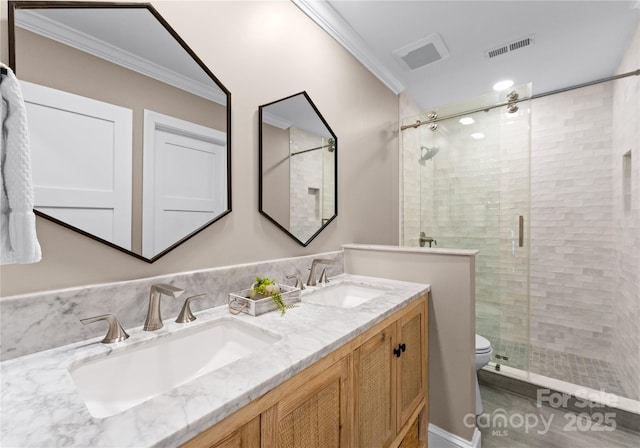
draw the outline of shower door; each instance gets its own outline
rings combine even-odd
[[[476,260],[476,333],[488,338],[494,349],[494,362],[527,371],[528,325],[529,305],[528,270],[529,255],[527,226],[529,214],[530,101],[521,101],[510,105],[511,113],[506,106],[492,108],[497,103],[506,102],[506,92],[502,94],[493,94],[462,104],[441,108],[435,111],[441,119],[436,118],[432,123],[402,131],[403,163],[403,244],[409,246],[470,249],[480,250]],[[428,115],[403,120],[403,125],[429,120]],[[528,85],[517,90],[520,98],[530,98]]]

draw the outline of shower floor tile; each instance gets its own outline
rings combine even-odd
[[[640,397],[633,397],[629,395],[618,375],[615,365],[604,361],[549,349],[537,346],[531,346],[527,367],[527,345],[522,343],[500,339],[491,341],[495,354],[509,356],[508,362],[494,357],[493,361],[503,365],[549,377],[597,390],[601,390],[620,396],[638,400]]]

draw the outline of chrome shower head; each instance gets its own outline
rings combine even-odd
[[[433,147],[421,146],[421,155],[419,159],[419,163],[424,164],[424,162],[433,158],[439,151],[439,147],[435,146]]]

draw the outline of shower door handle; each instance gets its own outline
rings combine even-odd
[[[519,234],[518,241],[519,247],[523,247],[524,239],[524,218],[521,214],[519,217]]]

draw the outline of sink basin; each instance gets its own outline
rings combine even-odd
[[[381,288],[365,285],[350,283],[340,283],[335,285],[325,287],[311,293],[302,297],[303,302],[312,303],[320,305],[332,306],[346,308],[352,308],[384,294],[386,290]]]
[[[92,416],[102,418],[114,415],[237,360],[259,351],[280,340],[281,336],[244,322],[229,318],[222,318],[200,326],[191,331],[187,330],[147,343],[143,343],[138,347],[71,367],[70,373],[80,395]]]

